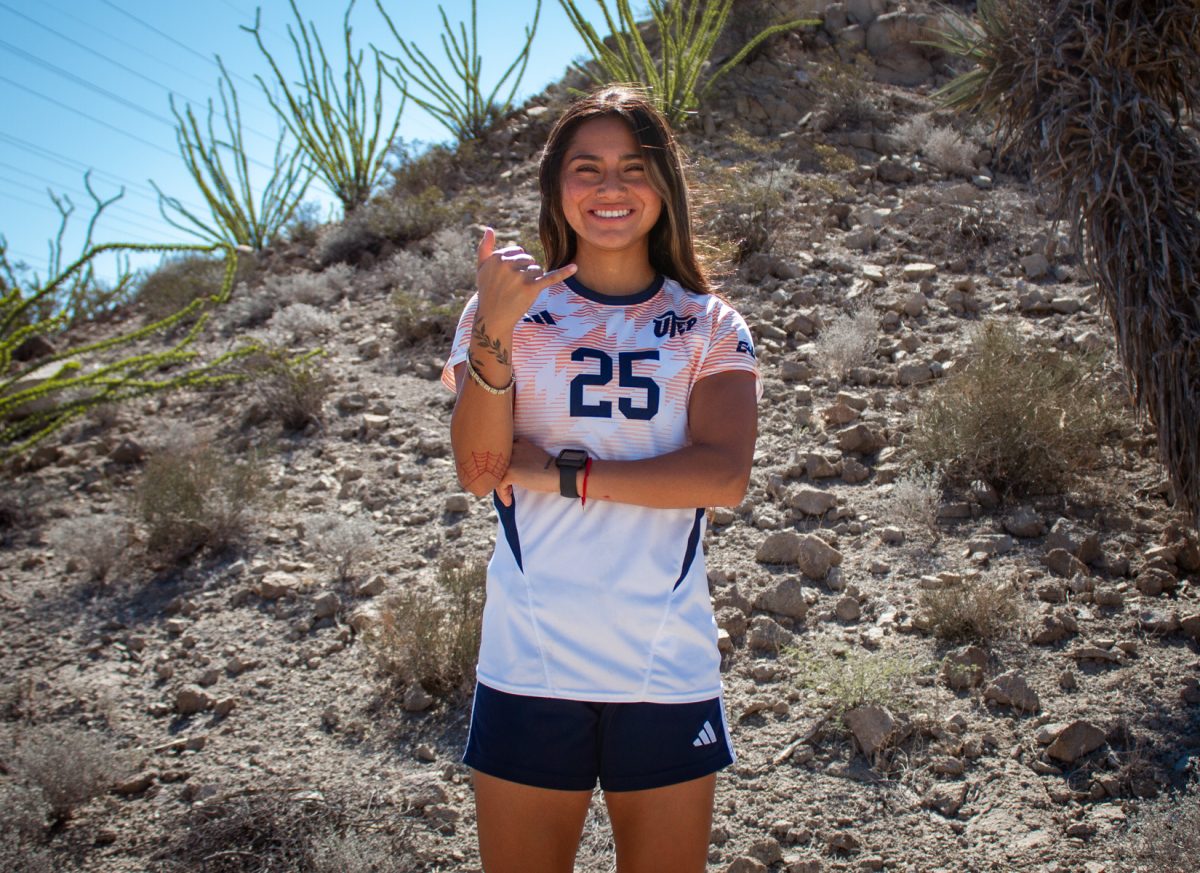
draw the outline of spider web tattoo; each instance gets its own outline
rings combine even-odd
[[[506,472],[509,464],[508,456],[502,453],[480,452],[470,452],[470,458],[458,464],[460,480],[464,485],[469,485],[482,477],[490,475],[498,479],[502,478]]]

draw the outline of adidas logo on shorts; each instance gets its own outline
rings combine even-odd
[[[693,742],[693,747],[698,747],[715,744],[717,739],[712,727],[709,721],[705,721],[697,737]]]

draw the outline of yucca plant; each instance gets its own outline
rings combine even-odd
[[[234,84],[221,59],[216,57],[222,74],[218,84],[225,129],[223,139],[214,130],[214,103],[209,99],[206,131],[200,127],[190,105],[181,113],[171,95],[170,106],[177,123],[176,136],[179,150],[187,170],[203,197],[210,214],[207,218],[188,209],[176,198],[167,196],[151,181],[158,193],[160,211],[166,221],[179,229],[209,241],[248,246],[259,252],[275,238],[297,209],[313,176],[312,171],[302,162],[303,152],[297,145],[287,148],[286,137],[281,135],[277,142],[268,178],[257,198],[251,185],[248,155],[244,144],[240,105]]]
[[[363,75],[364,52],[353,50],[350,17],[356,0],[350,0],[343,19],[345,70],[339,75],[334,73],[314,23],[305,23],[294,0],[288,0],[296,20],[296,28],[286,26],[299,69],[299,82],[292,84],[264,43],[261,34],[261,8],[256,10],[255,26],[241,28],[253,35],[273,74],[273,84],[282,96],[278,97],[261,75],[255,75],[268,101],[301,147],[314,170],[342,204],[345,215],[365,203],[386,172],[384,160],[396,136],[407,95],[400,74],[386,66],[379,51],[372,46],[375,74],[374,94],[368,111],[368,87]],[[400,92],[400,105],[389,128],[383,122],[384,79]]]
[[[214,308],[228,300],[236,273],[237,255],[233,248],[224,244],[200,245],[144,245],[116,243],[92,247],[83,256],[47,282],[26,289],[16,285],[0,295],[0,460],[20,454],[94,407],[179,388],[208,386],[242,377],[225,369],[229,364],[259,349],[253,342],[198,363],[199,353],[190,348]],[[225,252],[225,275],[218,294],[198,298],[169,316],[99,341],[67,347],[29,363],[14,362],[13,352],[31,335],[58,333],[69,320],[66,312],[30,325],[26,313],[89,270],[95,257],[107,252]],[[166,348],[114,358],[109,352],[164,331],[198,314],[184,338]]]
[[[495,122],[509,111],[525,70],[540,15],[541,0],[537,0],[533,22],[525,28],[524,44],[513,61],[486,97],[481,86],[482,59],[478,52],[476,1],[472,0],[470,33],[462,21],[457,35],[440,4],[438,8],[444,27],[441,42],[451,68],[445,75],[415,42],[405,42],[381,0],[376,0],[376,4],[400,46],[403,57],[383,53],[391,60],[395,61],[410,82],[421,87],[430,97],[424,98],[410,93],[408,97],[427,111],[459,141],[480,139]],[[515,77],[506,97],[500,102],[496,97],[515,71]],[[457,80],[457,88],[446,76]]]
[[[1115,328],[1117,346],[1140,410],[1148,414],[1157,429],[1159,454],[1168,471],[1178,503],[1200,522],[1200,288],[1196,283],[1200,257],[1200,147],[1195,130],[1184,123],[1200,104],[1200,4],[1192,0],[979,0],[977,21],[962,20],[943,38],[944,48],[977,64],[939,92],[949,106],[992,116],[1004,148],[1027,157],[1040,188],[1055,198],[1058,213],[1067,219]]]
[[[572,0],[558,0],[574,27],[581,36],[600,71],[583,70],[596,84],[621,83],[641,83],[649,89],[656,104],[674,125],[682,125],[705,99],[716,82],[745,59],[752,51],[768,38],[800,27],[821,25],[819,20],[797,19],[767,27],[751,39],[730,58],[700,81],[718,39],[725,28],[735,0],[649,0],[648,7],[659,37],[660,48],[655,58],[641,33],[629,0],[616,0],[616,18],[605,0],[597,0],[615,47],[608,46]]]

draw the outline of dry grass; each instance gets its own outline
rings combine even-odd
[[[198,298],[217,294],[220,290],[225,268],[222,259],[204,255],[185,255],[166,259],[157,267],[140,278],[135,294],[137,303],[143,306],[148,321],[162,319],[180,310]],[[245,283],[251,281],[257,269],[253,256],[239,255],[237,281]]]
[[[1194,785],[1191,790],[1172,796],[1166,796],[1143,806],[1132,820],[1119,848],[1120,858],[1118,870],[1122,873],[1192,873],[1200,863],[1200,791]]]
[[[130,543],[131,533],[128,521],[124,518],[116,515],[94,515],[65,520],[54,527],[48,537],[49,544],[60,554],[64,555],[72,562],[86,569],[89,582],[104,583],[113,570],[118,566]]]
[[[823,328],[815,341],[817,366],[835,378],[843,381],[852,369],[866,364],[874,352],[878,337],[878,319],[870,305],[862,305],[850,311],[837,314]]]
[[[880,502],[879,517],[897,521],[907,526],[925,529],[936,538],[939,534],[937,514],[942,495],[941,481],[943,476],[938,468],[914,467],[897,479],[885,497]]]
[[[314,555],[333,567],[339,582],[345,586],[354,576],[357,568],[375,554],[379,544],[373,526],[368,520],[360,518],[350,518],[334,513],[323,513],[306,516],[303,521],[303,536],[308,542]]]
[[[735,263],[739,263],[755,252],[770,252],[793,219],[790,207],[794,191],[800,183],[801,176],[793,162],[770,159],[761,162],[749,158],[727,167],[711,161],[698,161],[701,179],[697,187],[697,212],[700,235],[725,253]]]
[[[836,720],[851,709],[866,705],[882,706],[894,711],[909,708],[906,692],[915,676],[933,671],[933,665],[918,662],[907,655],[882,651],[873,652],[857,647],[834,644],[823,646],[814,650],[796,649],[786,653],[788,661],[793,665],[794,680],[798,688],[811,692],[821,709]]]
[[[365,634],[366,643],[382,673],[400,686],[419,684],[429,692],[447,694],[467,690],[473,685],[475,665],[478,655],[487,566],[481,563],[459,568],[444,565],[438,572],[435,592],[428,593],[413,589],[393,597],[384,604],[379,622]]]
[[[201,549],[220,551],[241,542],[247,534],[254,509],[264,494],[265,474],[251,461],[234,462],[221,451],[208,443],[183,441],[167,445],[150,456],[133,498],[136,513],[147,529],[147,551],[179,561]]]
[[[377,196],[349,215],[342,223],[330,225],[321,230],[315,255],[322,265],[341,263],[360,263],[365,256],[377,257],[387,245],[395,247],[427,237],[446,224],[450,217],[441,188],[431,186],[418,193],[408,194],[398,191],[388,191]]]
[[[365,834],[344,804],[317,791],[293,789],[239,792],[195,807],[181,817],[169,843],[156,859],[165,873],[189,873],[200,870],[210,873],[368,873],[407,873],[416,869],[403,836]]]
[[[250,388],[272,417],[278,420],[287,431],[300,431],[312,424],[321,424],[324,407],[333,385],[333,378],[325,369],[316,355],[293,356],[286,349],[267,344],[261,351],[246,358],[241,364],[241,370],[251,376]]]
[[[126,775],[130,765],[128,755],[118,751],[110,740],[95,733],[74,727],[40,726],[23,731],[20,741],[10,757],[8,765],[21,781],[38,792],[56,821],[68,820],[76,808],[107,791],[121,777]],[[26,816],[33,814],[26,802]]]
[[[1103,383],[1099,361],[1036,346],[1009,328],[990,322],[975,333],[967,360],[943,381],[923,395],[904,446],[917,462],[941,467],[949,480],[965,483],[981,478],[1000,490],[1016,493],[1055,491],[1098,463],[1105,438],[1119,426],[1116,406]]]
[[[979,577],[964,579],[960,582],[940,588],[920,591],[918,598],[919,607],[928,620],[930,630],[938,639],[948,642],[968,641],[993,642],[1013,635],[1020,626],[1023,616],[1020,593],[1011,582],[998,583],[994,580]]]

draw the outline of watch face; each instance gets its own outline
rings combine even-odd
[[[557,466],[564,466],[570,468],[580,468],[584,466],[587,460],[587,454],[584,450],[570,449],[563,449],[557,457],[556,462]]]

